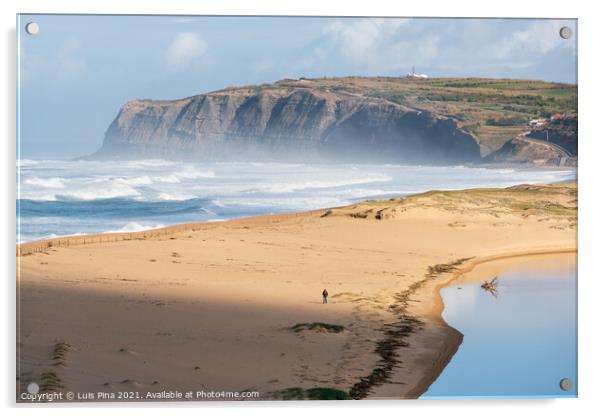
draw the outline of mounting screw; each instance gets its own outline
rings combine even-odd
[[[34,22],[30,22],[26,24],[25,29],[27,33],[31,35],[35,35],[38,34],[40,29],[38,24]]]
[[[568,39],[572,37],[572,32],[571,28],[565,26],[561,28],[559,32],[561,38],[564,39]]]
[[[32,395],[36,395],[39,391],[39,385],[36,383],[30,383],[27,387],[27,392]]]
[[[572,388],[572,383],[570,379],[568,378],[565,378],[561,379],[559,384],[561,389],[565,391],[567,391]]]

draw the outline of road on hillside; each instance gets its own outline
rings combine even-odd
[[[562,157],[572,157],[572,155],[566,149],[561,146],[546,140],[539,139],[527,137],[527,134],[531,133],[527,131],[520,134],[519,137],[529,142],[546,145],[553,148],[558,151],[562,154]]]

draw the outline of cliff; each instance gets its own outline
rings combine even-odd
[[[510,140],[503,145],[500,149],[483,159],[485,162],[510,163],[529,163],[539,165],[574,166],[577,164],[576,157],[571,156],[566,150],[559,146],[544,141],[523,136],[519,136]]]
[[[107,130],[102,147],[93,158],[136,158],[161,157],[200,160],[304,160],[317,158],[326,160],[407,163],[453,163],[478,162],[484,154],[490,152],[494,140],[474,129],[475,119],[501,117],[496,112],[475,113],[475,102],[461,100],[475,96],[475,89],[462,83],[461,89],[449,79],[420,81],[402,78],[350,78],[282,80],[274,84],[231,88],[171,101],[133,100],[125,104]],[[499,100],[499,95],[480,85],[479,96]],[[516,125],[506,136],[504,143],[516,135]],[[452,106],[453,99],[463,101]],[[523,118],[529,117],[529,112],[524,110]],[[504,101],[514,100],[505,96]]]

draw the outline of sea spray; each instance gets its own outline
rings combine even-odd
[[[22,160],[18,162],[20,176],[17,212],[19,220],[18,241],[22,242],[53,236],[107,232],[135,231],[188,222],[217,221],[250,216],[318,209],[349,204],[366,199],[387,199],[435,189],[458,189],[478,187],[504,187],[524,183],[543,183],[574,179],[576,173],[571,170],[545,169],[494,168],[462,166],[415,166],[394,165],[268,163],[245,162],[187,163],[154,159],[127,161],[100,161]]]

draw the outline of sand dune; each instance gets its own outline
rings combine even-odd
[[[22,390],[33,380],[49,390],[100,392],[134,391],[143,394],[168,390],[258,391],[261,399],[294,397],[300,389],[331,388],[350,393],[353,398],[394,398],[417,397],[430,384],[456,350],[462,336],[443,322],[437,288],[465,269],[487,259],[531,253],[576,250],[576,183],[547,186],[520,186],[497,191],[488,189],[430,193],[386,201],[370,201],[346,207],[296,214],[261,217],[218,223],[191,224],[138,233],[77,237],[24,244],[18,247],[19,293],[18,387]],[[314,322],[330,324],[294,332],[293,325]],[[57,366],[56,349],[60,341],[68,345]],[[320,294],[325,287],[331,294],[329,303],[323,306]],[[54,383],[43,384],[41,375],[51,373]],[[342,325],[342,331],[329,330],[329,325]]]

